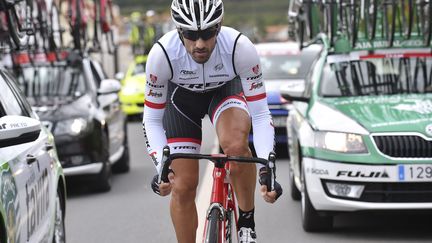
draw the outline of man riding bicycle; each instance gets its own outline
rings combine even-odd
[[[221,25],[224,12],[222,0],[173,0],[171,7],[171,15],[177,29],[167,33],[153,46],[149,54],[146,67],[147,84],[143,122],[144,132],[147,139],[147,147],[159,174],[163,147],[168,144],[172,153],[199,153],[202,138],[201,121],[207,113],[214,125],[222,150],[229,156],[252,157],[251,151],[248,146],[248,136],[252,125],[254,138],[254,146],[258,157],[266,159],[274,147],[274,130],[266,98],[266,94],[261,72],[260,61],[254,46],[248,38],[235,30]],[[170,208],[178,242],[190,243],[195,241],[198,222],[195,200],[199,174],[198,160],[176,159],[171,164],[172,173],[169,174],[169,181],[158,185],[156,175],[152,183],[153,190],[164,197],[172,192]],[[237,197],[239,208],[239,242],[256,242],[254,215],[254,199],[256,180],[256,164],[239,164],[232,162],[230,169],[230,177]],[[266,202],[273,203],[282,192],[280,185],[275,181],[275,191],[268,192],[263,180],[260,180],[262,196]],[[264,166],[260,171],[260,178],[265,178],[266,171]]]

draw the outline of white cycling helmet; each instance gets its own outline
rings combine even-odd
[[[171,6],[171,15],[176,27],[184,29],[197,31],[198,30],[203,30],[213,26],[221,22],[223,17],[224,11],[223,4],[222,0],[173,0]]]

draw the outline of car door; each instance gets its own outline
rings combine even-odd
[[[117,93],[115,94],[98,94],[98,99],[100,104],[103,105],[103,110],[104,110],[109,131],[110,149],[110,155],[116,154],[122,146],[126,135],[125,132],[125,115],[121,109],[119,97]],[[90,66],[92,73],[93,77],[98,89],[100,85],[107,77],[99,63],[90,60]]]
[[[53,161],[49,152],[53,147],[53,142],[46,130],[41,126],[42,131],[34,142],[31,142],[10,146],[0,149],[0,158],[4,161],[8,161],[8,166],[2,166],[2,179],[7,178],[11,184],[5,188],[1,188],[11,191],[15,190],[15,200],[9,200],[6,206],[8,213],[7,231],[10,238],[10,242],[48,242],[49,234],[54,211],[54,204],[56,193],[56,186],[53,182],[54,176],[54,172],[51,165]],[[29,105],[14,83],[12,77],[0,71],[0,88],[1,92],[0,99],[3,115],[15,115],[36,118]],[[15,126],[21,126],[18,122]]]

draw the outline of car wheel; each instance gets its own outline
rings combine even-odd
[[[109,160],[109,146],[108,135],[105,131],[102,134],[101,143],[103,156],[104,165],[101,173],[97,176],[96,181],[94,185],[94,190],[100,192],[106,192],[110,190],[111,188],[112,181],[112,177],[111,164]]]
[[[113,172],[118,173],[124,173],[129,172],[130,168],[130,159],[128,142],[127,129],[127,124],[125,124],[125,130],[124,128],[125,133],[124,144],[123,142],[124,151],[122,157],[114,164],[112,168]]]
[[[332,229],[333,225],[333,216],[326,216],[320,215],[318,211],[316,211],[311,202],[308,193],[304,174],[304,170],[302,167],[301,172],[301,179],[302,185],[301,198],[302,220],[303,229],[307,232],[313,232],[324,231]]]
[[[64,200],[61,196],[61,194],[58,190],[55,202],[55,215],[54,230],[52,243],[65,243],[66,241],[65,231],[64,216],[64,210],[62,206],[63,205],[63,200]]]
[[[294,178],[294,174],[291,168],[290,169],[289,175],[290,179],[289,183],[290,189],[291,198],[295,201],[299,201],[302,198],[300,190],[298,190],[297,186],[296,186]]]

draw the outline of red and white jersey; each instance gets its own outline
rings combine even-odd
[[[196,63],[188,53],[178,35],[176,29],[164,35],[153,47],[148,56],[146,67],[146,75],[147,81],[143,122],[147,139],[147,147],[150,154],[153,158],[159,172],[158,163],[161,159],[162,148],[168,143],[162,124],[162,120],[167,100],[168,81],[194,92],[204,92],[215,89],[237,77],[241,79],[244,94],[251,117],[254,137],[254,144],[258,157],[267,159],[269,152],[274,150],[274,130],[269,109],[267,103],[265,87],[263,83],[259,57],[253,44],[248,38],[232,28],[222,27],[217,37],[216,45],[208,61],[204,64]],[[192,96],[189,102],[194,102]]]

